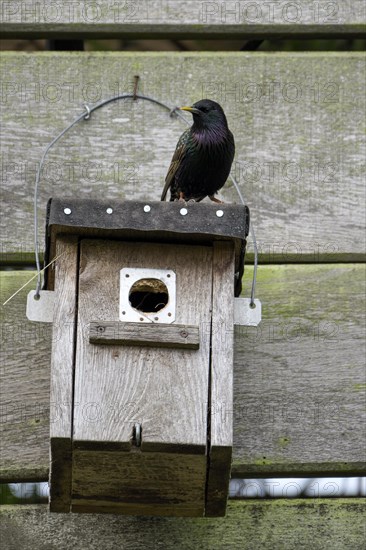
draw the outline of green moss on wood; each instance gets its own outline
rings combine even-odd
[[[366,500],[356,498],[342,499],[312,499],[245,500],[229,502],[226,518],[161,518],[90,514],[49,514],[45,505],[7,505],[0,509],[3,533],[2,542],[6,544],[16,542],[16,548],[29,548],[66,550],[71,547],[86,548],[93,550],[101,548],[118,548],[125,550],[136,548],[147,550],[156,547],[156,540],[165,550],[202,548],[209,550],[221,550],[225,548],[232,550],[291,550],[298,547],[316,550],[338,550],[362,548],[364,544],[364,517],[366,510]]]
[[[292,439],[288,436],[282,436],[277,439],[277,443],[280,448],[282,449],[286,449],[288,446],[291,440]]]

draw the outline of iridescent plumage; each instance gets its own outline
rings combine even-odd
[[[178,142],[167,174],[161,200],[165,200],[169,188],[171,193],[170,200],[173,201],[179,199],[199,201],[208,196],[215,201],[214,194],[223,187],[229,175],[235,152],[234,136],[229,129],[224,112],[220,105],[212,100],[205,99],[196,103],[191,107],[181,108],[192,113],[194,122],[192,126],[183,133]]]

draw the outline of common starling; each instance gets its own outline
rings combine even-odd
[[[235,147],[233,134],[229,129],[223,109],[217,102],[208,99],[204,99],[197,102],[191,107],[181,107],[180,109],[193,113],[193,125],[183,133],[178,142],[165,181],[165,185],[160,200],[165,201],[169,187],[171,192],[170,201],[182,199],[187,201],[192,199],[198,202],[207,196],[215,202],[222,202],[213,196],[217,191],[223,187],[229,175],[235,152]]]

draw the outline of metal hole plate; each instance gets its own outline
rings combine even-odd
[[[175,321],[176,315],[176,275],[174,271],[167,269],[135,268],[130,268],[126,267],[120,270],[120,291],[119,314],[119,319],[126,322],[157,323],[171,323]],[[168,292],[168,302],[163,308],[156,312],[144,312],[131,306],[129,298],[130,291],[133,284],[142,279],[157,279],[163,282],[167,288]]]

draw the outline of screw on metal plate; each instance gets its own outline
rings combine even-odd
[[[253,305],[250,298],[243,298],[239,297],[234,299],[234,324],[242,326],[257,326],[261,321],[261,303],[259,299],[255,299]]]
[[[112,214],[113,213],[113,209],[109,207],[109,208],[106,209],[106,213],[108,214]]]
[[[180,210],[180,214],[183,216],[187,215],[188,211],[186,208],[181,208]]]
[[[120,270],[120,283],[119,320],[126,322],[171,323],[175,321],[176,311],[176,276],[174,271],[165,269],[141,268],[137,268],[125,267]]]
[[[224,215],[224,211],[222,210],[217,210],[216,212],[216,216],[218,217],[222,217]]]
[[[54,291],[41,290],[38,297],[36,290],[31,290],[28,294],[27,298],[26,313],[27,318],[31,321],[53,323],[54,305],[54,298],[55,296]]]
[[[149,205],[145,205],[143,210],[147,213],[151,211],[151,207]]]
[[[64,207],[64,212],[66,215],[70,215],[72,211],[71,210],[70,208],[66,207],[65,209]]]

